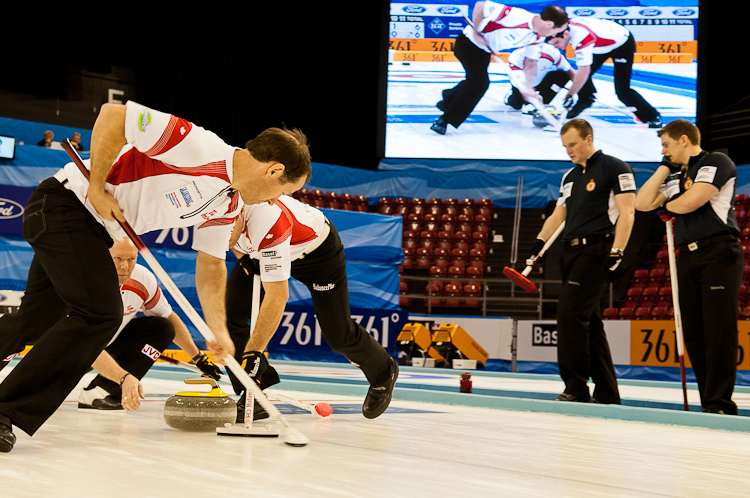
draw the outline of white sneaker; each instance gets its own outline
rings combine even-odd
[[[123,408],[120,401],[111,395],[101,387],[98,386],[90,390],[83,389],[79,396],[78,405],[78,409],[118,410],[123,410]]]

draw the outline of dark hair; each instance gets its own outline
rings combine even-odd
[[[701,141],[701,135],[699,129],[689,121],[682,119],[678,119],[667,123],[664,127],[657,131],[657,135],[660,137],[665,134],[674,140],[679,140],[682,135],[686,135],[692,145],[700,145]]]
[[[540,16],[543,21],[553,21],[555,28],[559,28],[569,22],[568,16],[564,9],[558,6],[554,5],[549,5],[541,12]]]
[[[552,36],[550,36],[546,37],[545,42],[549,43],[551,41],[555,38],[559,38],[563,39],[564,33],[569,32],[569,27],[565,27],[567,28],[563,30]]]
[[[585,120],[581,119],[572,119],[564,124],[561,130],[560,134],[562,135],[566,133],[571,129],[576,129],[581,139],[585,139],[590,134],[593,138],[593,129],[589,122]]]
[[[299,129],[275,128],[268,128],[246,143],[246,147],[252,156],[261,163],[276,162],[283,164],[285,169],[280,181],[284,184],[294,182],[304,176],[308,181],[311,176],[311,160],[307,138]]]

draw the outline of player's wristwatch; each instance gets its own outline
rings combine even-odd
[[[622,256],[624,251],[622,250],[624,249],[616,248],[612,248],[610,252],[613,254],[617,254],[618,256]]]

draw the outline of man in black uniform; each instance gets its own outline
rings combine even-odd
[[[739,292],[743,270],[743,254],[734,207],[737,175],[735,164],[724,153],[703,151],[700,146],[700,133],[697,127],[685,120],[674,120],[657,132],[662,141],[664,160],[652,177],[644,184],[637,196],[636,208],[641,211],[648,211],[662,206],[676,217],[675,233],[676,243],[680,250],[677,262],[677,275],[685,344],[698,385],[703,412],[737,414],[737,405],[731,400],[736,376],[738,337],[737,325]]]
[[[589,123],[579,118],[566,122],[561,131],[562,141],[572,162],[577,165],[564,174],[556,208],[546,221],[534,244],[528,264],[532,265],[545,242],[565,220],[566,224],[562,236],[564,246],[561,262],[563,286],[559,295],[557,320],[558,340],[557,350],[560,374],[565,384],[565,391],[555,400],[587,402],[591,400],[587,382],[591,377],[595,384],[593,400],[600,403],[619,404],[620,398],[612,358],[601,318],[600,299],[607,282],[614,280],[619,273],[623,252],[629,239],[634,219],[635,177],[631,168],[625,162],[597,151],[593,144],[593,131]]]

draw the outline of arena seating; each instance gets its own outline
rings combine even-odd
[[[602,314],[603,319],[670,320],[674,318],[674,312],[672,298],[671,279],[668,260],[668,245],[665,234],[649,268],[638,268],[631,278],[630,284],[620,308],[606,308]],[[739,291],[739,319],[750,320],[750,295],[747,291],[747,287],[750,283],[750,197],[746,194],[738,194],[735,198],[735,211],[741,233],[741,240],[745,257],[745,264],[743,274],[743,282]],[[679,248],[675,248],[675,255],[679,257]]]

